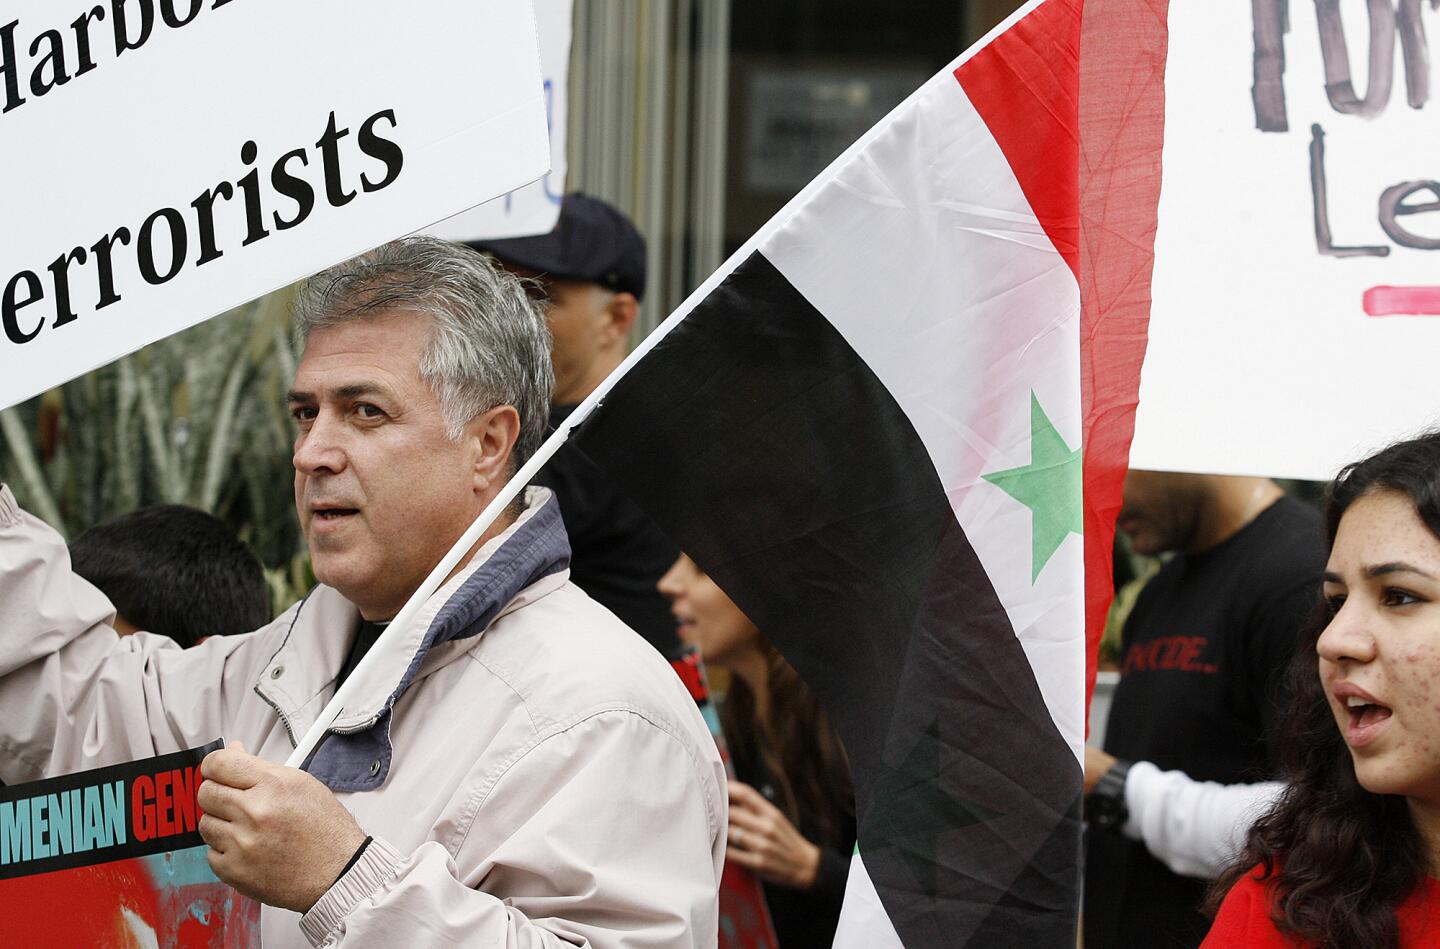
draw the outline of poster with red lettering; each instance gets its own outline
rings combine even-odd
[[[200,760],[223,743],[217,741],[200,748],[0,789],[0,945],[21,945],[42,949],[83,946],[178,947],[185,949],[253,949],[260,945],[259,906],[219,881],[210,869],[197,827],[201,813],[196,803]]]

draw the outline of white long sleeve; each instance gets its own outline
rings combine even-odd
[[[1214,878],[1242,849],[1249,826],[1277,800],[1286,786],[1280,782],[1228,785],[1194,780],[1181,771],[1163,771],[1147,761],[1132,764],[1126,780],[1125,796],[1129,816],[1123,833],[1145,844],[1149,852],[1177,874],[1207,879]]]

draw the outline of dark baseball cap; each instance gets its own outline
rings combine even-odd
[[[572,193],[563,197],[558,223],[551,233],[531,237],[467,242],[472,248],[492,255],[505,264],[530,270],[552,278],[595,283],[614,291],[631,293],[638,299],[642,298],[646,279],[646,255],[644,239],[628,218],[608,203],[580,193]]]

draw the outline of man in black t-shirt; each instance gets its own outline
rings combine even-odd
[[[623,214],[603,201],[578,193],[565,196],[555,231],[535,237],[473,242],[471,247],[494,256],[507,269],[533,280],[534,293],[544,297],[551,336],[555,383],[550,421],[552,431],[623,361],[646,283],[645,243],[641,235]],[[680,646],[668,602],[658,593],[657,582],[678,557],[678,549],[633,502],[612,489],[608,477],[571,443],[562,447],[534,480],[556,493],[571,546],[571,580],[640,634],[670,660],[677,657]]]
[[[1124,835],[1126,776],[1129,765],[1140,760],[1205,781],[1234,784],[1273,778],[1274,736],[1283,672],[1295,651],[1297,634],[1316,604],[1324,557],[1320,517],[1312,508],[1288,497],[1271,479],[1130,472],[1118,525],[1140,554],[1176,553],[1141,592],[1123,630],[1121,673],[1106,730],[1104,764],[1086,771],[1088,833],[1084,920],[1086,949],[1199,946],[1209,922],[1199,911],[1208,882],[1172,873],[1139,842]]]

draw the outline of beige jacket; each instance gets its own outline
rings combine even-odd
[[[429,601],[406,649],[411,660],[367,677],[361,705],[346,710],[310,766],[375,840],[360,860],[304,917],[265,906],[261,931],[265,949],[306,946],[383,947],[714,947],[726,817],[725,775],[712,739],[683,685],[654,650],[568,581],[563,530],[550,493],[532,488],[524,515]],[[17,506],[9,489],[0,485],[0,778],[11,783],[175,751],[225,737],[270,760],[283,761],[327,701],[359,617],[353,605],[323,586],[266,627],[245,636],[212,638],[188,651],[149,633],[117,639],[110,602],[73,572],[61,537]]]

